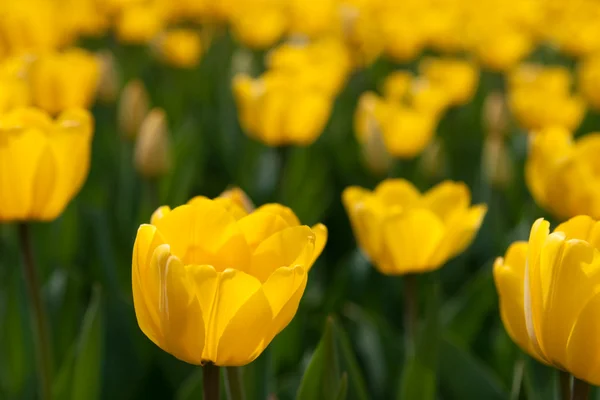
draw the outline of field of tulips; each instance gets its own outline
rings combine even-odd
[[[0,0],[0,400],[200,399],[211,400],[521,400],[600,400],[600,300],[600,161],[600,109],[600,2],[593,0]]]

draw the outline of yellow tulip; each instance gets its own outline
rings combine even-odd
[[[446,58],[426,58],[421,61],[419,65],[419,71],[431,84],[441,87],[448,97],[450,105],[458,106],[468,103],[473,97],[477,88],[478,80],[478,70],[474,63],[465,60]]]
[[[72,109],[65,111],[54,121],[44,112],[33,108],[19,108],[0,116],[0,221],[14,221],[37,220],[48,221],[57,218],[83,185],[89,170],[93,124],[92,117],[87,111],[80,109]]]
[[[343,202],[350,219],[351,225],[359,247],[381,273],[388,275],[398,275],[431,271],[439,268],[450,259],[461,253],[470,245],[478,231],[487,210],[485,205],[470,206],[470,194],[466,185],[458,182],[445,181],[422,194],[408,181],[401,179],[388,179],[377,186],[373,192],[359,187],[347,187],[343,193]]]
[[[595,54],[597,55],[589,56],[581,61],[578,66],[578,86],[580,91],[591,107],[598,111],[600,110],[600,54]]]
[[[311,228],[301,224],[291,210],[278,204],[268,204],[248,213],[230,198],[209,199],[204,197],[196,197],[187,204],[173,209],[163,206],[154,213],[150,224],[140,225],[133,250],[132,277],[134,305],[139,326],[146,336],[163,350],[184,361],[193,364],[212,363],[219,366],[240,366],[249,363],[259,356],[272,340],[294,317],[305,288],[309,271],[327,241],[327,230],[321,223]]]
[[[233,32],[238,40],[248,46],[254,48],[264,49],[270,47],[280,39],[286,30],[288,22],[283,6],[283,2],[271,0],[240,0],[232,10],[230,22]]]
[[[600,133],[588,134],[573,142],[571,133],[563,128],[546,128],[533,136],[525,167],[525,176],[527,185],[536,203],[550,212],[558,218],[565,219],[581,214],[589,215],[595,218],[600,218],[600,167],[598,155],[600,151]]]
[[[500,299],[500,311],[505,328],[513,340],[526,352],[540,361],[571,374],[577,378],[595,385],[600,385],[600,343],[595,343],[600,336],[600,321],[597,317],[600,307],[600,223],[587,216],[577,216],[560,225],[550,234],[550,223],[540,218],[533,224],[528,242],[517,242],[510,246],[505,258],[498,258],[494,265],[494,276]]]
[[[529,34],[509,28],[505,31],[499,31],[490,28],[476,37],[472,46],[473,51],[484,66],[493,70],[500,71],[505,71],[511,68],[529,54],[533,50],[534,42]]]
[[[399,70],[400,71],[395,71],[386,76],[383,85],[382,92],[385,98],[388,100],[399,103],[407,101],[407,97],[411,89],[411,87],[414,77],[410,72]]]
[[[190,29],[175,29],[164,33],[157,43],[159,55],[166,63],[177,67],[186,68],[192,68],[198,65],[202,51],[202,45],[199,33]]]
[[[56,114],[68,108],[89,108],[95,98],[100,76],[100,67],[98,59],[92,54],[82,49],[71,49],[60,53],[51,53],[41,56],[32,64],[30,72],[30,81],[33,104],[52,114]]]
[[[337,12],[338,0],[309,1],[301,0],[288,0],[289,25],[288,29],[291,34],[302,34],[311,37],[319,37],[331,31],[332,27],[337,25],[339,16]]]
[[[281,74],[268,72],[261,77],[255,80],[245,76],[237,76],[233,83],[233,89],[240,115],[240,120],[245,132],[250,136],[270,146],[280,146],[290,144],[305,146],[314,142],[322,132],[328,120],[333,104],[333,100],[330,95],[315,88],[308,87],[300,82],[294,82],[291,78]]]
[[[144,44],[149,42],[159,34],[165,25],[164,16],[159,8],[155,5],[138,4],[127,7],[120,15],[116,23],[116,31],[118,39],[126,43],[137,44]]]
[[[31,57],[17,56],[12,56],[0,61],[0,114],[16,108],[25,107],[31,105],[31,98],[28,80],[28,75],[31,62]]]

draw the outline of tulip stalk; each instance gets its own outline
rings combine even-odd
[[[571,377],[569,373],[564,371],[559,371],[559,387],[561,395],[560,399],[565,400],[569,400],[571,397]]]
[[[35,267],[30,235],[29,228],[26,223],[19,224],[19,234],[23,259],[23,267],[30,305],[34,322],[34,334],[36,338],[36,354],[38,367],[40,390],[40,398],[46,400],[51,399],[52,365],[52,361],[47,318],[42,302],[41,295],[41,287],[38,275]]]
[[[417,315],[417,276],[414,274],[406,274],[404,277],[404,315],[405,335],[407,352],[411,352],[414,351],[414,343],[416,335]]]
[[[228,398],[231,400],[245,400],[245,395],[244,391],[243,384],[240,367],[227,367],[226,370],[227,384]]]
[[[212,363],[208,363],[203,366],[203,400],[220,400],[220,368]]]
[[[587,400],[589,396],[590,390],[590,385],[585,381],[574,378],[573,381],[573,390],[571,400]]]

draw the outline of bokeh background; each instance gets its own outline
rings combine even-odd
[[[574,101],[576,109],[564,125],[576,136],[599,129],[600,117],[594,107],[600,73],[600,3],[593,0],[554,1],[386,0],[217,0],[213,1],[107,0],[4,0],[0,6],[0,53],[5,61],[22,53],[37,57],[78,45],[98,60],[97,92],[88,104],[96,120],[90,174],[82,190],[56,222],[32,224],[36,263],[41,271],[44,301],[50,313],[57,399],[192,399],[201,397],[201,369],[176,360],[152,344],[137,327],[131,292],[131,255],[136,231],[159,205],[178,206],[196,194],[214,197],[233,185],[242,188],[256,205],[277,201],[292,208],[304,224],[324,223],[329,229],[328,245],[311,272],[306,292],[295,319],[254,363],[242,368],[248,399],[293,399],[330,316],[335,319],[336,356],[349,377],[348,398],[531,399],[549,399],[556,395],[556,374],[525,356],[508,338],[499,316],[491,265],[513,240],[526,239],[532,222],[541,215],[553,219],[534,203],[523,178],[531,130],[544,128],[546,120],[565,112],[564,102]],[[468,183],[474,203],[486,203],[490,209],[472,247],[438,271],[418,276],[420,323],[416,357],[406,363],[402,306],[403,278],[383,276],[374,269],[357,248],[340,195],[350,184],[371,188],[389,176],[407,178],[423,191],[447,178]],[[367,91],[384,102],[387,78],[398,70],[421,76],[423,59],[463,59],[477,71],[472,95],[461,105],[447,105],[431,119],[431,134],[422,147],[402,156],[386,147],[391,134],[400,142],[425,133],[399,118],[389,134],[374,114],[375,126],[361,127],[359,114]],[[16,224],[0,224],[0,399],[34,399],[36,375],[30,321],[22,274]],[[322,127],[313,127],[315,140],[267,140],[242,121],[243,94],[237,99],[234,82],[240,79],[258,79],[274,71],[273,48],[303,49],[321,41],[332,41],[342,52],[324,52],[283,60],[284,67],[309,73],[290,72],[281,79],[282,97],[253,105],[252,113],[286,113],[295,117],[274,117],[275,130],[286,131],[285,123],[306,124],[325,108],[309,106],[298,93],[338,79],[342,84],[326,94],[327,111]],[[147,90],[149,106],[164,109],[169,139],[160,146],[170,155],[170,163],[157,174],[144,172],[136,158],[136,138],[123,131],[128,119],[135,119],[137,103],[124,99],[123,88],[136,79]],[[545,68],[558,68],[567,88],[554,98],[552,77],[527,93],[525,104],[515,104],[513,78],[526,62],[525,73],[534,82]],[[413,101],[424,82],[420,81],[406,89]],[[65,82],[77,78],[67,65],[62,69]],[[167,37],[177,27],[194,37]],[[0,100],[7,86],[0,79]],[[539,115],[531,122],[521,116]]]

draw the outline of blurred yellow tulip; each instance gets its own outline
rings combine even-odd
[[[133,250],[132,275],[134,305],[139,326],[146,336],[163,350],[188,363],[197,364],[213,363],[219,366],[241,366],[249,363],[259,356],[272,340],[294,317],[305,288],[309,271],[327,241],[327,229],[321,223],[311,228],[301,224],[291,210],[278,204],[268,204],[248,213],[230,198],[224,197],[213,200],[203,197],[196,197],[187,204],[173,209],[163,206],[154,213],[150,224],[140,225]]]
[[[388,179],[377,186],[373,192],[359,187],[347,187],[343,193],[343,202],[350,219],[351,225],[359,247],[381,273],[388,275],[398,275],[427,272],[440,268],[444,263],[462,252],[470,245],[478,231],[487,210],[485,205],[470,206],[470,193],[466,185],[458,182],[445,181],[422,194],[408,181],[401,179]]]
[[[41,56],[34,61],[30,69],[29,75],[33,104],[51,113],[56,114],[66,109],[76,107],[89,108],[95,98],[100,77],[100,69],[99,60],[92,54],[82,49],[73,48],[60,53],[49,53]]]
[[[200,36],[198,32],[190,29],[175,29],[165,32],[157,41],[158,52],[162,60],[167,64],[182,68],[193,68],[199,64],[202,51],[202,44]]]
[[[238,0],[235,5],[231,10],[230,22],[234,35],[239,41],[252,48],[264,49],[269,47],[276,43],[286,31],[288,22],[284,7],[284,2],[273,0]]]
[[[137,4],[127,7],[120,14],[116,24],[116,31],[118,39],[125,43],[136,44],[143,44],[148,43],[158,35],[165,26],[165,15],[159,7],[151,3],[152,4]]]
[[[595,385],[600,385],[600,357],[596,356],[600,348],[600,342],[595,343],[600,336],[600,320],[597,316],[600,310],[600,223],[587,216],[577,216],[560,225],[550,234],[550,223],[540,218],[533,224],[528,242],[516,242],[509,247],[505,258],[498,258],[494,265],[494,277],[500,300],[500,311],[505,328],[513,340],[526,352],[541,362],[565,371],[582,380]]]
[[[600,218],[600,160],[600,133],[592,133],[585,135],[574,142],[571,133],[563,128],[554,127],[545,129],[534,134],[531,140],[531,145],[525,167],[525,177],[528,188],[537,204],[559,218],[566,219],[581,214],[589,215],[595,218]]]
[[[479,76],[479,72],[474,63],[464,60],[448,58],[424,58],[419,65],[419,71],[432,85],[441,87],[448,98],[450,105],[458,106],[468,103],[473,97],[477,88]]]
[[[579,90],[589,104],[591,108],[597,111],[600,111],[600,53],[584,58],[578,65],[578,86]]]
[[[93,124],[92,116],[87,111],[80,109],[70,109],[65,111],[54,121],[43,111],[32,108],[18,108],[0,116],[0,221],[53,220],[61,214],[67,205],[79,191],[85,181],[89,170]]]

